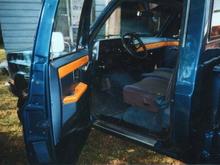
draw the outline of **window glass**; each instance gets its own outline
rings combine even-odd
[[[106,6],[108,5],[111,0],[93,0],[92,6],[91,21],[91,25],[95,24],[94,23],[100,15]]]
[[[58,7],[55,19],[53,32],[52,36],[51,47],[51,58],[56,58],[67,54],[75,51],[76,50],[77,38],[78,31],[80,19],[81,14],[84,0],[61,0]]]
[[[98,38],[104,38],[115,37],[120,36],[126,33],[133,32],[146,34],[148,36],[155,36],[161,29],[164,26],[168,19],[171,14],[164,7],[159,5],[155,3],[151,3],[131,2],[124,2],[114,11],[105,23],[105,24],[100,31],[97,37]]]
[[[213,12],[212,17],[211,27],[210,40],[213,40],[220,39],[220,1],[218,0],[214,0]]]

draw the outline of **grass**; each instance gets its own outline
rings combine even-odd
[[[0,99],[1,97],[0,106],[0,144],[1,148],[0,153],[0,164],[22,164],[26,163],[24,146],[22,134],[22,129],[19,121],[17,117],[16,106],[17,98],[12,95],[9,90],[7,84],[8,77],[4,76],[5,75],[0,75]],[[5,51],[0,49],[0,60],[1,62],[4,58],[5,60]]]
[[[17,117],[16,106],[17,99],[11,94],[5,84],[7,79],[7,77],[3,76],[0,75],[0,96],[1,100],[0,107],[0,144],[1,148],[0,153],[0,164],[14,164],[14,163],[18,164],[22,164],[26,162],[25,155],[23,140],[22,135],[22,129]]]
[[[79,162],[79,164],[173,164],[177,165],[182,163],[180,162],[165,156],[156,153],[152,151],[142,147],[115,137],[108,135],[93,129],[80,157]]]
[[[0,62],[6,59],[5,55],[5,51],[2,49],[0,49]]]
[[[114,137],[103,133],[99,131],[92,129],[91,133],[79,159],[79,164],[179,164],[181,163],[168,157],[160,155],[147,149],[133,144]],[[23,139],[22,134],[22,130],[21,125],[17,117],[16,107],[16,103],[17,99],[10,93],[6,84],[8,78],[6,76],[0,75],[0,99],[1,97],[0,106],[0,144],[1,148],[0,153],[0,164],[27,164]],[[0,50],[0,60],[5,58],[4,52]]]

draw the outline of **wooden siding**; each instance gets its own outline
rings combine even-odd
[[[32,50],[33,48],[33,44],[39,17],[42,4],[42,0],[0,0],[0,22],[2,31],[4,46],[7,52],[11,52],[15,51]]]
[[[95,0],[96,8],[96,17],[98,17],[101,13],[105,7],[106,4],[104,3],[106,3],[105,0]]]
[[[33,44],[37,26],[39,18],[41,8],[43,0],[0,0],[0,23],[2,31],[4,46],[7,52],[21,51],[26,50],[32,50],[33,48]],[[95,14],[97,18],[103,10],[106,4],[105,0],[94,0],[96,5],[96,9]]]

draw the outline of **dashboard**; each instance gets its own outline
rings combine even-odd
[[[128,55],[129,57],[129,54],[122,44],[122,41],[120,37],[118,38],[103,39],[96,42],[93,49],[93,57],[95,60],[99,60],[103,58],[103,56],[107,56],[107,55],[111,54],[115,56]],[[178,39],[157,37],[141,37],[140,39],[142,40],[149,54],[154,54],[155,50],[157,50],[166,47],[178,47],[180,43],[179,43]],[[136,51],[141,51],[141,49]]]
[[[123,46],[121,39],[122,38],[113,38],[109,39],[103,39],[96,42],[94,46],[92,55],[93,57],[96,61],[100,60],[104,60],[102,59],[107,57],[105,56],[113,56],[111,55],[117,56],[121,56],[123,54],[127,54],[127,52]]]
[[[149,55],[146,59],[139,59],[129,54],[123,45],[120,37],[118,38],[113,38],[98,40],[95,44],[93,48],[93,58],[95,69],[105,73],[117,71],[123,71],[137,73],[143,73],[150,72],[154,70],[155,66],[160,67],[174,67],[178,56],[178,49],[179,43],[178,39],[153,37],[151,38],[149,37],[141,38],[143,41],[148,51]]]
[[[93,48],[93,52],[92,54],[95,65],[95,68],[102,72],[113,72],[117,70],[117,71],[136,72],[148,72],[146,71],[151,70],[154,68],[155,64],[154,60],[151,60],[151,58],[154,58],[154,53],[157,50],[149,50],[150,56],[148,59],[139,59],[130,55],[124,47],[122,43],[121,38],[112,38],[108,39],[103,39],[96,42]],[[159,54],[157,53],[155,53],[155,54]]]

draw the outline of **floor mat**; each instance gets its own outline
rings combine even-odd
[[[124,103],[123,98],[122,92],[125,85],[134,83],[136,81],[129,75],[130,74],[117,72],[117,73],[106,74],[103,79],[100,80],[99,84],[103,84],[102,85],[94,87],[93,91],[92,92],[92,113],[96,115],[104,115],[109,116],[118,114],[126,111],[128,107],[128,105]]]
[[[142,109],[134,107],[129,107],[125,112],[115,115],[114,117],[125,122],[144,128],[148,129],[149,131],[156,132],[161,132],[163,128],[167,128],[169,124],[169,111],[165,109],[163,113],[156,113],[152,112]]]
[[[92,113],[96,115],[100,115],[113,116],[119,113],[121,113],[125,112],[128,106],[127,105],[123,103],[122,98],[116,95],[116,96],[111,93],[103,92],[96,92],[94,96],[93,97]]]

